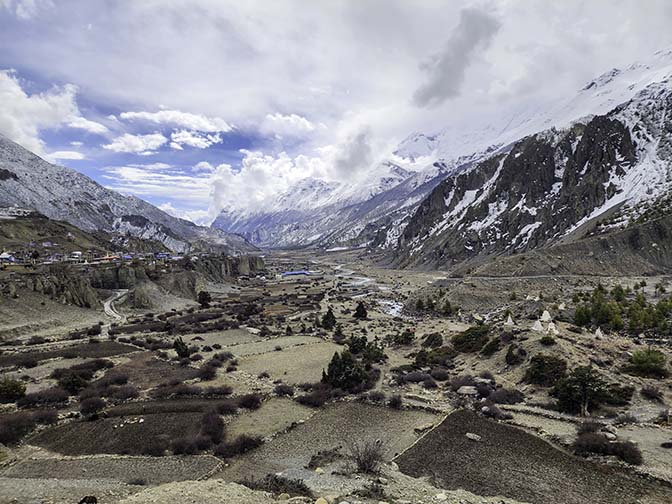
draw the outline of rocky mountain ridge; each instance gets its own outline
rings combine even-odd
[[[158,241],[175,252],[184,253],[197,247],[207,250],[221,250],[234,254],[250,252],[256,249],[239,236],[206,227],[198,226],[188,221],[174,217],[137,197],[122,195],[104,187],[77,171],[49,163],[0,134],[0,207],[16,207],[33,209],[51,219],[67,222],[85,231],[103,231]]]
[[[502,152],[461,173],[446,178],[418,208],[399,239],[395,260],[401,265],[447,266],[478,255],[508,254],[573,240],[591,232],[600,232],[626,227],[672,191],[672,76],[671,72],[664,78],[645,87],[632,98],[606,114],[575,123],[563,129],[552,129],[526,137]]]
[[[401,142],[395,152],[395,158],[413,166],[413,170],[406,170],[407,177],[398,177],[386,186],[368,193],[361,192],[355,200],[340,199],[334,196],[338,191],[337,186],[321,187],[318,193],[303,192],[299,203],[296,194],[281,197],[279,205],[273,211],[222,213],[212,225],[227,231],[239,232],[255,243],[270,247],[315,246],[324,248],[365,247],[390,250],[396,248],[401,237],[406,234],[399,245],[401,256],[408,255],[408,241],[417,238],[414,234],[417,221],[406,231],[421,203],[436,197],[432,192],[443,179],[456,176],[491,157],[507,153],[522,139],[535,135],[555,135],[572,128],[574,124],[585,126],[596,116],[604,116],[643,93],[654,95],[656,84],[665,86],[672,72],[672,50],[662,50],[642,62],[635,63],[623,69],[612,69],[586,84],[574,95],[539,104],[524,104],[493,116],[471,118],[464,124],[451,124],[437,131],[414,133]],[[373,168],[372,180],[381,175],[379,166]],[[637,117],[623,118],[619,121],[630,125]],[[400,264],[416,262],[402,257]],[[504,183],[499,183],[496,188],[503,191]],[[537,243],[531,235],[532,247]],[[419,210],[421,216],[427,210]]]

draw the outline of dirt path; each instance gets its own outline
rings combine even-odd
[[[125,318],[117,312],[114,303],[121,300],[127,296],[129,291],[128,289],[116,290],[112,295],[103,302],[103,310],[106,316],[116,322],[123,321]],[[111,322],[108,322],[101,327],[101,337],[108,337],[111,324]]]
[[[114,319],[117,321],[121,321],[123,318],[116,310],[114,306],[114,302],[122,300],[128,293],[128,289],[124,289],[122,290],[117,290],[114,294],[104,301],[103,306],[104,313],[109,317]]]

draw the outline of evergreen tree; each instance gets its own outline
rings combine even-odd
[[[184,342],[180,336],[174,342],[173,347],[180,358],[189,357],[190,353],[189,347]]]
[[[573,413],[578,413],[582,416],[588,416],[590,408],[598,406],[601,402],[605,400],[607,393],[606,385],[598,373],[590,366],[582,366],[575,369],[565,378],[559,380],[554,389],[553,394],[558,400],[558,405],[562,411]]]
[[[331,307],[329,307],[326,313],[322,318],[321,324],[323,328],[329,330],[333,329],[336,325],[336,318]]]
[[[198,293],[197,300],[199,304],[200,304],[202,308],[208,308],[212,299],[211,300],[211,295],[209,292],[205,291],[201,291]]]
[[[368,316],[367,310],[362,301],[359,301],[357,305],[356,309],[354,313],[354,318],[360,319],[366,319]]]
[[[368,376],[364,369],[354,358],[351,353],[344,350],[341,354],[335,353],[329,364],[326,372],[323,371],[322,382],[330,385],[335,388],[339,388],[343,390],[350,391],[356,388],[366,381]]]

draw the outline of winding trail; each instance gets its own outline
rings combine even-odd
[[[116,291],[108,298],[103,302],[103,310],[106,316],[116,321],[121,321],[125,318],[117,312],[115,306],[114,308],[114,303],[121,300],[128,295],[129,289],[121,289]],[[102,336],[106,338],[109,334],[109,330],[111,323],[107,323],[102,326]]]

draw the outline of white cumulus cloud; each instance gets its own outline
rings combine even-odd
[[[278,113],[266,115],[260,127],[260,131],[267,134],[272,134],[280,136],[304,136],[314,131],[316,127],[313,123],[304,117],[296,114],[285,115]]]
[[[17,142],[26,148],[39,154],[44,154],[44,145],[40,137],[41,130],[48,129],[56,129],[66,126],[86,129],[90,131],[104,127],[81,116],[76,101],[77,87],[72,85],[66,85],[62,87],[54,87],[44,93],[29,94],[25,92],[15,72],[11,70],[0,70],[0,132],[12,140]]]
[[[116,138],[109,144],[103,145],[103,148],[116,152],[133,153],[137,153],[143,155],[147,155],[152,153],[158,148],[165,144],[168,140],[166,137],[159,133],[148,134],[144,135],[135,135],[126,133]]]
[[[235,210],[260,211],[272,209],[277,197],[302,179],[310,177],[324,177],[326,170],[325,161],[319,156],[300,155],[293,157],[282,151],[276,156],[256,151],[240,150],[244,156],[239,169],[235,169],[228,164],[222,164],[216,167],[212,175],[211,210],[216,212],[222,209]]]
[[[82,160],[86,158],[82,153],[75,151],[56,151],[51,153],[50,153],[45,156],[48,160],[52,161],[61,160]]]
[[[184,145],[196,148],[205,149],[216,143],[221,143],[222,139],[221,135],[219,133],[213,134],[202,134],[196,131],[180,130],[172,133],[171,136],[171,143],[170,145],[173,149],[182,150]]]
[[[169,125],[181,128],[207,133],[230,132],[234,128],[223,119],[218,117],[207,117],[202,115],[174,110],[161,110],[156,112],[139,111],[137,112],[123,112],[118,116],[124,120],[135,121],[133,120],[144,121],[164,125]]]
[[[94,121],[85,118],[80,116],[78,117],[73,117],[68,121],[67,126],[78,129],[82,129],[88,132],[98,134],[103,134],[107,132],[108,128],[104,125]]]

